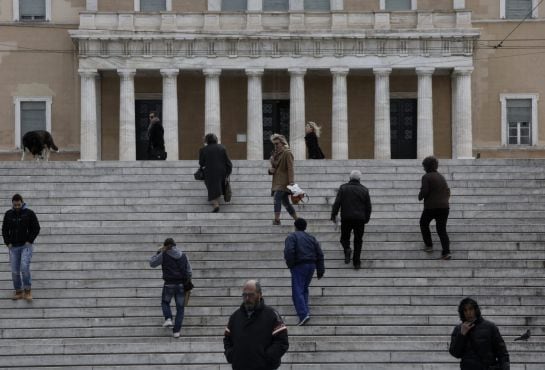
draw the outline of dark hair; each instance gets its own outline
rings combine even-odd
[[[307,227],[307,223],[305,219],[301,218],[299,218],[295,220],[294,224],[296,229],[300,231],[305,231]]]
[[[464,308],[467,304],[473,306],[477,318],[481,318],[481,313],[480,308],[477,302],[473,299],[469,297],[465,297],[460,303],[458,307],[458,311],[460,319],[464,322],[465,321]]]
[[[218,143],[218,139],[216,135],[212,133],[207,133],[205,137],[205,143],[208,144],[214,144]]]
[[[166,246],[168,246],[173,247],[171,246],[176,246],[176,245],[175,241],[171,238],[167,238],[167,240],[166,238],[163,245]]]
[[[438,160],[433,156],[428,156],[423,160],[422,164],[424,168],[424,170],[428,173],[437,171],[438,167]]]
[[[23,199],[21,195],[19,194],[14,194],[12,198],[12,202],[16,201],[20,201],[23,202]]]

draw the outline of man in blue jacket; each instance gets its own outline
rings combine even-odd
[[[301,326],[307,323],[310,318],[310,314],[308,304],[308,289],[315,270],[317,270],[317,278],[321,279],[325,273],[324,260],[324,256],[319,243],[313,236],[305,232],[308,223],[302,218],[298,218],[295,222],[295,232],[288,235],[285,241],[284,257],[287,265],[290,270],[292,283],[292,299],[298,316],[300,320],[297,325]]]

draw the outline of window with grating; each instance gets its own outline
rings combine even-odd
[[[304,3],[304,9],[310,11],[330,11],[330,0],[305,0]]]
[[[222,0],[222,6],[221,10],[224,11],[246,11],[247,9],[247,0]]]
[[[385,5],[385,10],[392,11],[394,11],[411,10],[412,6],[411,5],[411,0],[386,0]]]
[[[532,139],[531,141],[532,109],[532,99],[507,99],[506,103],[507,109],[508,139],[508,144],[531,145]]]
[[[45,0],[20,0],[19,5],[19,20],[45,20],[46,16],[46,7]]]
[[[263,0],[263,10],[266,11],[288,11],[289,9],[289,0]]]
[[[532,0],[506,0],[506,9],[505,13],[507,19],[522,19],[526,17],[532,10]]]
[[[153,12],[166,11],[166,0],[140,0],[140,11],[145,12]]]
[[[24,101],[20,103],[21,139],[24,135],[24,134],[30,131],[39,130],[46,130],[46,101]]]

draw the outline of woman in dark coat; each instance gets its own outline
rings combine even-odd
[[[199,156],[199,165],[204,169],[205,184],[208,191],[208,199],[213,205],[213,212],[215,213],[219,211],[219,198],[224,194],[225,182],[226,178],[231,174],[232,168],[232,164],[227,154],[226,148],[222,145],[218,144],[218,140],[215,134],[210,133],[205,136],[205,142],[206,146],[200,149]]]
[[[164,140],[164,130],[159,118],[157,116],[155,112],[150,112],[149,118],[150,120],[150,124],[148,128],[148,160],[162,160],[166,159],[166,156]]]
[[[320,135],[321,128],[314,122],[308,122],[305,126],[305,133],[306,131],[305,142],[307,147],[308,155],[308,159],[324,159],[325,157],[320,147],[319,148],[318,138]]]

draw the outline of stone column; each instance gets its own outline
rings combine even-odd
[[[163,78],[163,99],[162,114],[165,142],[165,147],[167,154],[167,160],[179,160],[178,129],[178,106],[177,83],[178,69],[161,69],[160,72]]]
[[[98,4],[97,6],[98,0],[86,0],[86,10],[89,11],[95,11],[95,13],[98,9]]]
[[[453,158],[473,158],[472,149],[472,103],[471,74],[474,67],[460,67],[454,69],[453,74],[454,83],[453,94],[453,129],[454,139]]]
[[[119,131],[119,161],[132,161],[136,160],[135,113],[134,75],[136,74],[136,69],[119,69],[118,73],[120,76],[120,117],[119,122],[120,126]]]
[[[220,110],[220,90],[219,77],[221,73],[221,69],[205,69],[203,72],[206,78],[205,87],[205,134],[212,133],[218,137],[218,142],[221,142]]]
[[[416,71],[418,78],[418,83],[417,134],[417,158],[421,159],[434,154],[433,118],[433,102],[432,81],[434,68],[417,68]]]
[[[291,76],[290,81],[290,135],[289,142],[291,150],[296,160],[302,160],[306,158],[306,147],[304,139],[305,133],[305,95],[304,76],[307,70],[303,68],[294,68],[288,70]]]
[[[373,71],[375,75],[375,130],[374,153],[374,159],[391,159],[391,144],[390,121],[390,101],[389,80],[389,76],[392,70],[391,68],[375,68]]]
[[[453,8],[456,9],[465,9],[465,0],[453,0]]]
[[[248,77],[247,98],[247,160],[263,160],[263,124],[262,101],[262,76],[265,70],[261,69],[246,69],[246,73]]]
[[[95,69],[80,69],[79,72],[81,80],[81,108],[80,153],[80,161],[98,161],[98,137],[97,114],[96,83],[96,78],[99,72]]]
[[[347,76],[349,72],[349,68],[332,68],[331,72],[333,76],[332,109],[332,159],[348,159],[348,119],[347,86]]]

